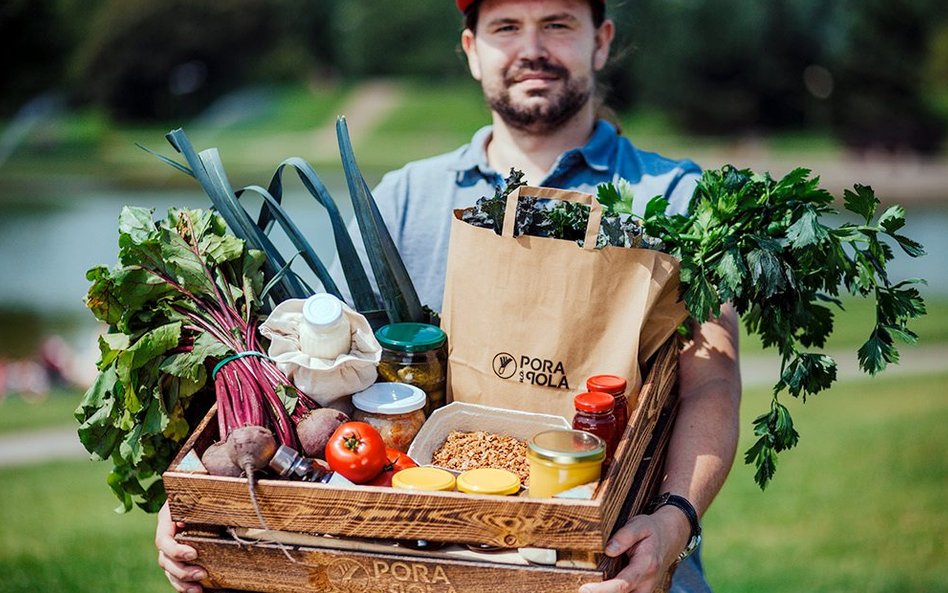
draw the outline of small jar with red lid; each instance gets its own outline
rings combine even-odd
[[[607,393],[613,396],[615,400],[614,413],[617,425],[617,440],[621,440],[629,420],[629,401],[625,394],[627,387],[627,382],[624,378],[614,375],[596,375],[589,378],[586,383],[587,391],[594,392],[592,391]]]
[[[574,399],[574,406],[576,410],[572,424],[573,430],[582,430],[600,437],[606,444],[605,462],[608,463],[612,459],[619,439],[619,435],[616,418],[613,412],[615,404],[615,399],[612,395],[602,392],[587,392],[576,395]]]

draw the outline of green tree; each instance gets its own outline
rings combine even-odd
[[[945,123],[934,111],[926,95],[932,89],[927,76],[928,56],[939,33],[948,21],[948,9],[941,0],[849,0],[842,3],[843,36],[832,57],[832,68],[836,89],[832,103],[832,119],[834,128],[847,144],[859,147],[878,147],[888,149],[910,149],[931,153],[940,148],[945,134]]]
[[[3,82],[3,91],[0,95],[0,115],[9,115],[30,98],[58,87],[64,70],[62,65],[69,49],[61,29],[61,21],[57,18],[55,2],[51,0],[6,0],[0,7],[0,72]]]
[[[639,0],[621,4],[614,9],[621,30],[629,31],[619,42],[620,54],[625,51],[622,70],[625,74],[616,86],[620,96],[666,110],[679,124],[692,131],[715,133],[794,127],[806,124],[817,110],[814,106],[815,97],[807,90],[803,74],[809,66],[819,63],[827,25],[824,17],[828,0],[774,0],[764,3],[749,3],[738,0],[697,0],[689,2],[661,0]]]
[[[453,2],[442,0],[414,0],[398,2],[379,2],[375,0],[347,0],[337,3],[334,18],[338,63],[341,70],[347,75],[366,76],[393,75],[431,78],[458,77],[464,75],[465,71],[458,53],[461,18]]]
[[[277,3],[273,0],[230,0],[223,2],[208,0],[109,0],[100,11],[76,59],[76,85],[81,97],[102,106],[117,120],[172,118],[194,115],[223,93],[251,80],[255,69],[275,45],[279,32]]]

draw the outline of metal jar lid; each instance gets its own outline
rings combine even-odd
[[[479,468],[466,471],[457,477],[457,487],[459,491],[474,494],[507,495],[514,494],[520,490],[521,486],[520,480],[517,475],[507,470],[496,468]]]
[[[428,491],[450,491],[455,489],[455,476],[448,471],[432,467],[410,467],[397,472],[392,476],[392,486],[396,489]]]
[[[564,465],[588,462],[602,461],[605,457],[606,444],[600,437],[584,431],[576,430],[557,429],[539,433],[533,436],[528,444],[528,452],[538,459]]]

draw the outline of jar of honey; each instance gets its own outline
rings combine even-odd
[[[535,434],[528,443],[527,454],[529,469],[529,496],[535,498],[547,498],[580,485],[596,481],[600,478],[602,465],[605,456],[606,444],[600,437],[584,431],[576,430],[556,429]]]

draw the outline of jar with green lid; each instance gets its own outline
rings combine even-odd
[[[602,465],[606,451],[606,444],[600,437],[584,431],[559,429],[538,433],[528,442],[527,455],[529,470],[529,496],[535,498],[547,498],[580,485],[596,481],[600,478]]]
[[[446,335],[439,327],[429,324],[410,322],[387,324],[377,330],[375,334],[382,348],[381,357],[378,368],[379,380],[383,381],[404,383],[416,386],[426,393],[427,401],[424,411],[426,416],[430,415],[431,411],[445,405],[447,356]]]

